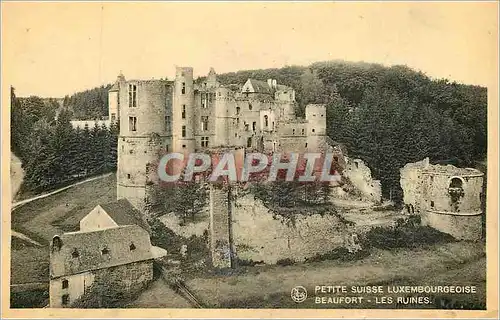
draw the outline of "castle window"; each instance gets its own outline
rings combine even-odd
[[[244,124],[245,130],[245,131],[249,131],[249,124],[245,122]]]
[[[208,116],[202,116],[201,119],[201,131],[205,131],[208,130]]]
[[[129,117],[129,130],[135,132],[137,129],[137,117]]]
[[[236,107],[236,114],[239,115],[240,113],[240,107]]]
[[[186,119],[186,105],[184,105],[186,104],[182,105],[182,116],[181,114],[182,119]]]
[[[116,119],[116,115],[117,114],[113,113],[111,115],[111,122],[114,122]]]
[[[252,108],[252,104],[249,103],[249,110],[252,110],[253,106]]]
[[[184,145],[183,143],[182,148],[185,149],[186,147],[185,143]]]
[[[169,152],[169,146],[167,143],[166,148],[166,152]]]
[[[430,204],[433,209],[435,205],[434,202],[434,200],[433,202],[432,200]]]
[[[170,116],[165,116],[165,129],[167,132],[170,131]]]
[[[186,86],[184,81],[182,84],[182,86],[181,93],[184,94],[186,93]]]
[[[256,129],[256,122],[253,122],[252,125],[252,129],[255,133]]]
[[[217,94],[220,98],[221,95],[221,92],[217,92]]]
[[[75,248],[72,252],[72,258],[77,258],[79,257],[79,253],[77,249]]]
[[[272,125],[272,130],[276,129],[275,128],[275,124],[273,120]]]
[[[131,179],[131,175],[129,174],[127,174],[127,178],[130,179]]]
[[[209,139],[208,137],[202,137],[201,140],[201,146],[204,147],[208,147],[208,143]]]
[[[106,247],[101,250],[101,255],[105,255],[109,254],[109,249]]]
[[[62,296],[62,305],[66,305],[69,304],[69,294],[66,294]]]
[[[182,133],[181,131],[182,135],[183,138],[186,137],[186,126],[182,126]]]
[[[130,84],[129,87],[129,107],[136,107],[137,105],[137,86],[132,84]]]
[[[315,131],[315,129],[312,129],[313,134]]]
[[[69,281],[65,279],[65,280],[62,281],[62,289],[64,289],[68,288],[69,284]]]
[[[264,124],[266,128],[269,126],[268,115],[265,115],[264,118]]]
[[[57,236],[57,235],[53,237],[52,246],[52,250],[54,251],[58,251],[60,250],[62,246],[62,242],[59,236]]]
[[[308,144],[309,143],[305,143],[305,147],[307,148]]]
[[[252,137],[248,137],[250,138],[247,138],[247,147],[251,147],[252,145]]]
[[[131,243],[129,247],[130,249],[130,251],[134,251],[136,249],[136,245],[135,247],[134,243]]]
[[[295,129],[292,129],[292,134],[295,135]]]

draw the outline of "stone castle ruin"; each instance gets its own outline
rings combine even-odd
[[[109,118],[111,122],[120,121],[120,131],[118,140],[117,199],[126,199],[147,216],[154,214],[158,204],[158,182],[157,165],[162,155],[169,152],[217,152],[224,149],[239,152],[334,152],[344,183],[331,189],[331,198],[358,201],[372,206],[382,202],[380,182],[372,178],[370,169],[360,160],[347,157],[345,150],[326,135],[326,106],[322,104],[308,104],[305,109],[305,118],[297,117],[294,88],[279,84],[275,80],[259,81],[251,78],[241,85],[221,85],[213,68],[203,80],[195,81],[191,67],[177,67],[174,80],[127,80],[121,73],[109,93]],[[401,181],[407,213],[421,215],[423,223],[459,238],[474,239],[481,233],[481,205],[480,196],[483,174],[476,170],[431,165],[426,161],[409,165],[401,170]],[[234,252],[238,251],[250,259],[262,257],[259,252],[267,249],[248,237],[241,225],[250,225],[248,220],[222,190],[210,189],[208,229],[210,237],[209,244],[214,267],[231,267]],[[281,228],[268,223],[273,229],[261,226],[267,233],[259,233],[261,239],[277,243],[283,257],[298,256],[302,259],[325,250],[331,250],[330,245],[324,248],[304,239],[308,226],[313,225],[322,231],[309,235],[320,243],[314,234],[324,238],[331,234],[331,225],[336,223],[318,216],[299,220],[298,229],[275,231]],[[246,213],[253,213],[253,219],[262,219],[260,204],[255,200],[245,202]],[[333,247],[342,241],[334,237],[329,240]],[[274,263],[277,258],[268,255],[264,258]],[[246,251],[241,247],[249,247],[248,243],[256,248]]]
[[[484,174],[477,169],[467,168],[460,168],[450,165],[430,165],[428,157],[420,162],[410,163],[400,170],[401,174],[401,184],[404,194],[403,199],[407,213],[421,215],[422,223],[443,232],[451,235],[458,239],[475,240],[481,238],[483,228],[482,191]]]

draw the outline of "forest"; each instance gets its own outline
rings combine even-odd
[[[362,159],[371,169],[374,177],[381,180],[384,197],[399,201],[402,192],[399,185],[399,169],[407,163],[421,160],[428,156],[433,163],[449,163],[459,166],[474,166],[485,159],[487,150],[487,90],[483,87],[461,84],[444,79],[432,79],[423,73],[404,66],[386,67],[378,64],[337,61],[315,62],[308,66],[288,66],[281,68],[254,70],[246,70],[218,75],[218,80],[223,84],[243,84],[249,77],[260,80],[275,79],[280,83],[296,88],[297,114],[302,116],[307,103],[325,103],[327,107],[327,133],[333,140],[346,146],[348,157]],[[63,107],[73,113],[52,121],[50,106],[35,104],[34,108],[20,108],[13,104],[12,121],[12,149],[23,161],[28,169],[32,163],[49,163],[58,157],[66,165],[43,169],[47,176],[54,173],[67,177],[83,173],[68,168],[88,168],[89,172],[110,169],[116,161],[116,151],[106,149],[111,145],[116,149],[116,137],[101,145],[98,141],[106,141],[115,134],[114,128],[108,132],[101,128],[70,132],[65,117],[76,119],[101,119],[107,115],[107,85],[64,97]],[[14,126],[21,112],[29,124],[20,127]],[[33,185],[42,185],[36,176],[41,169],[34,169]],[[78,150],[70,148],[73,139],[80,141]],[[65,173],[58,172],[55,167],[64,167]],[[74,158],[81,152],[89,155]],[[63,146],[58,147],[59,140],[63,140]],[[63,138],[67,133],[74,138]]]
[[[345,145],[349,157],[362,159],[371,169],[374,177],[381,180],[384,197],[399,201],[403,195],[399,183],[399,169],[409,162],[419,161],[428,156],[433,163],[453,164],[462,167],[474,167],[479,162],[484,161],[487,153],[487,90],[483,87],[461,84],[443,79],[432,79],[423,73],[404,66],[386,67],[378,64],[337,61],[315,62],[308,67],[292,66],[276,69],[250,70],[218,75],[218,80],[225,84],[243,83],[249,78],[264,80],[272,78],[283,84],[293,87],[296,91],[298,115],[303,115],[305,106],[309,103],[325,103],[327,107],[327,134],[335,141]]]
[[[73,128],[70,122],[72,116],[71,111],[63,109],[56,115],[59,105],[47,100],[34,96],[26,98],[16,98],[15,89],[11,87],[11,151],[21,159],[25,174],[21,191],[41,192],[71,183],[84,177],[115,170],[117,158],[116,154],[118,130],[117,125],[110,128],[97,126],[90,128]]]

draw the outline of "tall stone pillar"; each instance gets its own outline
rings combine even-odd
[[[227,188],[222,188],[218,186],[210,185],[210,246],[213,268],[231,268],[233,265],[233,255],[234,251],[232,238],[231,221],[232,203],[229,198],[229,194]]]

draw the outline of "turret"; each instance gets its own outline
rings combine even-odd
[[[194,122],[195,121],[194,98],[193,67],[176,67],[176,74],[174,82],[172,115],[173,123],[173,150],[176,152],[190,152],[194,151],[195,147]]]

